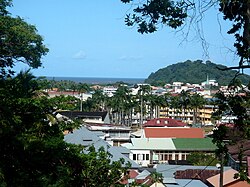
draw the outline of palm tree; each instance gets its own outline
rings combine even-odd
[[[182,90],[179,97],[180,104],[182,107],[182,113],[184,113],[183,115],[183,119],[186,123],[186,112],[187,110],[190,106],[190,94],[186,91]]]
[[[113,97],[113,101],[114,100],[116,104],[116,108],[118,113],[118,123],[121,124],[125,124],[125,119],[127,112],[128,114],[130,104],[131,102],[131,92],[128,88],[127,86],[119,86]]]
[[[160,183],[158,182],[162,183],[163,181],[163,177],[161,173],[156,172],[152,172],[150,175],[151,179],[152,177],[152,182],[155,183],[155,187],[157,187],[157,183]]]
[[[175,119],[177,116],[176,112],[177,114],[178,112],[181,107],[179,100],[179,96],[171,96],[170,99],[170,108],[173,109],[174,115],[173,115]]]
[[[167,111],[167,112],[166,116],[170,116],[169,115],[168,111],[169,113],[170,99],[170,94],[168,93],[166,93],[163,95],[158,96],[157,102],[157,106],[160,108],[166,109]],[[158,113],[156,117],[157,117],[158,119],[159,115]]]
[[[141,106],[140,111],[141,109],[140,114],[140,125],[142,125],[144,120],[144,114],[146,114],[146,108],[145,104],[147,100],[147,95],[151,92],[151,88],[150,85],[141,85],[137,95],[140,102],[140,108]]]
[[[193,94],[190,98],[190,105],[193,110],[193,124],[197,124],[198,121],[197,116],[199,107],[200,108],[205,104],[205,100],[203,96],[202,96],[197,93]]]

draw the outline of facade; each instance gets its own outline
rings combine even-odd
[[[194,110],[192,109],[187,109],[185,112],[182,110],[174,108],[164,107],[166,108],[160,108],[160,118],[167,118],[180,119],[185,123],[189,124],[193,124],[194,122]],[[212,125],[213,123],[211,117],[212,117],[212,113],[217,110],[217,107],[216,107],[212,105],[204,105],[202,108],[198,109],[197,114],[197,122],[202,125]]]

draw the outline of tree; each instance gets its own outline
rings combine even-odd
[[[188,155],[187,156],[187,161],[192,164],[198,166],[214,166],[218,163],[219,163],[218,159],[217,159],[215,154],[207,154],[200,152],[194,152]]]
[[[176,29],[186,25],[190,28],[190,24],[194,24],[199,27],[205,12],[210,8],[214,6],[219,9],[217,10],[223,14],[224,20],[230,20],[233,24],[229,31],[226,33],[234,35],[235,39],[234,47],[236,48],[237,54],[240,58],[238,66],[226,68],[224,69],[242,69],[250,67],[249,63],[250,51],[249,53],[250,41],[250,2],[247,0],[225,0],[207,1],[195,0],[191,1],[187,0],[146,0],[143,1],[139,0],[120,0],[124,3],[131,3],[132,7],[132,13],[128,13],[125,19],[126,26],[132,26],[137,25],[137,31],[140,33],[152,33],[158,30],[160,24],[162,26],[167,26],[171,28]],[[196,29],[200,31],[203,29],[201,28]],[[198,33],[200,37],[203,34]]]
[[[63,131],[65,127],[61,122],[57,121],[54,112],[52,103],[45,95],[40,93],[40,87],[38,83],[30,72],[22,72],[14,77],[10,77],[14,63],[21,61],[27,63],[30,67],[35,68],[41,66],[41,58],[47,51],[46,47],[42,45],[42,39],[36,32],[35,27],[28,24],[20,18],[13,18],[9,16],[6,7],[10,5],[11,1],[7,0],[0,0],[0,62],[1,66],[0,77],[0,167],[0,186],[19,186],[23,187],[28,186],[97,186],[105,186],[109,187],[117,182],[128,167],[123,165],[124,161],[121,160],[111,163],[109,154],[104,149],[96,150],[90,148],[87,154],[83,152],[84,147],[67,143],[64,140]]]
[[[191,1],[187,0],[178,0],[174,1],[170,0],[146,0],[142,1],[138,0],[120,0],[124,3],[131,3],[133,8],[131,9],[133,13],[129,13],[125,19],[126,25],[131,26],[138,25],[137,29],[139,33],[152,33],[157,31],[159,25],[168,26],[174,29],[179,28],[182,26],[193,24],[200,26],[205,11],[215,5],[220,13],[222,13],[224,20],[231,21],[233,26],[228,30],[227,34],[231,34],[235,36],[235,41],[233,45],[239,58],[239,62],[237,66],[225,68],[218,68],[224,70],[235,69],[239,70],[247,68],[250,68],[250,0],[223,0],[207,1],[195,0]],[[238,93],[230,96],[226,96],[220,93],[220,99],[218,99],[219,105],[219,111],[217,112],[220,116],[224,112],[229,111],[238,118],[235,120],[236,128],[232,130],[239,133],[240,138],[250,139],[249,129],[250,117],[248,110],[249,106],[249,91],[245,91],[245,97]],[[214,131],[213,138],[218,147],[218,155],[224,155],[227,151],[224,141],[228,134],[225,126],[219,126],[217,130]],[[245,180],[247,178],[243,167],[241,166],[239,176],[241,180]],[[192,12],[198,13],[196,17],[192,16]],[[203,29],[197,28],[200,32]],[[201,36],[203,34],[197,33]],[[236,76],[240,74],[239,72]]]
[[[44,46],[42,37],[37,33],[35,26],[29,24],[19,17],[15,18],[11,17],[7,11],[6,7],[11,5],[11,1],[1,0],[0,3],[0,67],[1,77],[13,75],[13,70],[11,69],[14,65],[14,64],[18,62],[22,62],[27,64],[33,68],[37,68],[41,66],[41,57],[47,53],[48,49]]]
[[[76,97],[68,95],[69,96],[59,95],[61,96],[56,96],[52,98],[50,98],[50,101],[52,105],[55,110],[69,110],[73,111],[71,110],[79,111],[80,107],[80,99],[77,99]]]
[[[204,97],[196,93],[192,95],[191,94],[190,101],[190,105],[193,110],[193,124],[197,124],[198,122],[197,115],[198,117],[198,109],[202,108],[205,103],[205,101]]]

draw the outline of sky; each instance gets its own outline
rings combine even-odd
[[[42,67],[31,71],[36,76],[65,77],[94,77],[117,78],[147,78],[151,73],[156,71],[169,65],[188,60],[209,60],[215,63],[229,66],[233,66],[237,65],[237,60],[229,48],[233,49],[233,38],[225,34],[227,29],[230,25],[222,20],[218,21],[219,18],[215,10],[211,9],[207,14],[203,21],[203,29],[205,38],[209,45],[208,51],[210,55],[205,55],[204,49],[193,29],[191,28],[188,40],[183,41],[184,36],[181,32],[177,32],[167,27],[160,27],[156,33],[142,35],[136,31],[136,27],[132,28],[125,25],[124,19],[126,14],[131,10],[131,6],[123,3],[119,0],[31,0],[13,0],[13,6],[9,10],[13,16],[20,16],[27,22],[36,26],[39,34],[43,36],[44,43],[49,49],[49,53],[42,58]],[[20,64],[15,67],[16,71],[28,69],[28,66]]]

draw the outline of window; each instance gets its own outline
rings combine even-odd
[[[182,155],[182,159],[181,157],[182,160],[186,160],[186,156],[184,152]]]
[[[167,161],[168,159],[168,154],[165,154],[164,156],[164,160]]]
[[[172,160],[172,154],[169,154],[169,160]]]
[[[136,154],[133,154],[133,160],[136,160]]]
[[[179,154],[175,154],[175,160],[179,160]]]
[[[149,154],[146,154],[146,160],[149,160]]]

